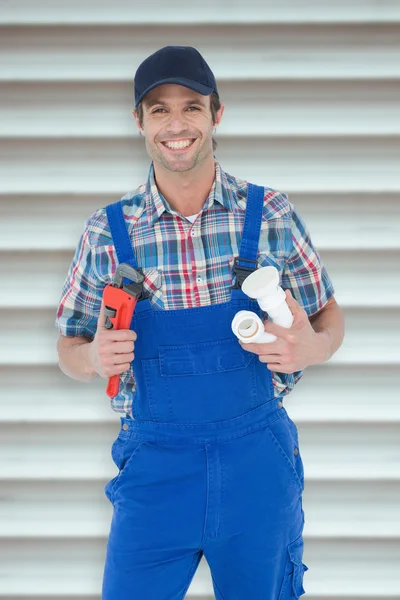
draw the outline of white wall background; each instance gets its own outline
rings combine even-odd
[[[225,113],[217,135],[217,157],[227,172],[286,192],[304,216],[336,288],[336,298],[346,314],[346,337],[343,346],[327,364],[308,368],[302,380],[284,403],[298,426],[306,479],[303,501],[306,516],[304,562],[310,567],[303,580],[309,600],[400,600],[400,397],[399,390],[400,276],[400,2],[364,0],[251,0],[244,2],[202,0],[201,4],[152,2],[76,0],[66,2],[3,1],[0,5],[0,154],[0,274],[1,278],[0,305],[0,600],[99,600],[105,549],[112,508],[102,488],[116,473],[109,451],[119,427],[119,416],[110,409],[103,379],[89,385],[68,379],[57,367],[55,313],[61,287],[86,218],[98,207],[117,200],[146,180],[149,160],[132,118],[134,72],[142,59],[166,44],[195,45],[215,72]],[[187,595],[193,600],[213,598],[207,563],[202,561]]]

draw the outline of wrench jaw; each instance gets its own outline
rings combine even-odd
[[[144,281],[144,277],[141,267],[135,268],[130,265],[126,263],[120,263],[117,267],[116,272],[113,279],[113,285],[116,287],[123,288],[123,278],[125,277],[136,283],[140,283]]]
[[[148,298],[150,294],[143,289],[144,274],[141,267],[135,268],[125,262],[118,265],[113,281],[114,286],[122,289],[126,292],[132,295],[139,301],[143,299]],[[123,281],[124,277],[129,279],[133,282],[125,285]]]
[[[147,298],[150,296],[149,292],[145,291],[143,287],[144,275],[141,267],[135,268],[125,262],[118,265],[112,284],[112,287],[120,289],[124,292],[136,299],[136,302]],[[114,326],[110,319],[117,317],[117,309],[111,306],[105,305],[104,309],[105,321],[104,325],[108,329],[112,329]],[[130,279],[132,283],[124,284],[124,278]]]

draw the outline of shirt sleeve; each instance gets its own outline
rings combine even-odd
[[[97,323],[100,310],[103,292],[105,285],[98,277],[93,268],[93,257],[88,235],[87,221],[85,221],[85,228],[81,235],[73,258],[68,270],[68,273],[62,288],[61,295],[57,311],[55,323],[61,334],[71,337],[80,336],[94,338],[97,328]]]
[[[304,309],[310,317],[322,309],[335,292],[334,286],[320,257],[312,242],[309,230],[304,220],[293,204],[289,202],[291,208],[292,250],[284,266],[281,285],[283,289],[290,289],[293,296]]]

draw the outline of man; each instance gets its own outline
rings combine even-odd
[[[216,598],[228,600],[284,600],[304,594],[303,575],[308,567],[302,562],[304,514],[301,501],[305,482],[297,429],[281,402],[302,376],[303,368],[328,360],[343,341],[343,314],[333,297],[334,287],[311,241],[306,225],[286,195],[267,187],[255,186],[224,172],[214,156],[213,129],[221,122],[223,111],[213,73],[199,52],[192,47],[165,46],[144,60],[135,73],[135,108],[132,112],[152,161],[147,182],[114,204],[98,209],[87,221],[64,285],[56,320],[61,333],[58,346],[60,368],[70,377],[84,381],[120,374],[120,392],[111,402],[111,408],[124,414],[111,454],[120,471],[104,488],[114,508],[103,579],[103,600],[182,600],[203,554],[210,568]],[[265,330],[278,336],[274,343],[241,345],[231,330],[232,319],[239,310],[251,310],[264,317],[257,301],[244,295],[240,284],[251,268],[273,264],[278,270],[294,320],[289,330],[265,320]],[[102,293],[121,261],[143,269],[145,295],[136,305],[130,329],[118,331],[105,329]]]

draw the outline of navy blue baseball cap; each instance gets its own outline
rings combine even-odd
[[[136,71],[134,79],[135,97],[135,108],[146,94],[154,88],[162,84],[173,83],[187,87],[203,95],[209,95],[215,93],[219,97],[214,75],[210,68],[197,49],[189,46],[165,46],[152,54],[141,63]]]

